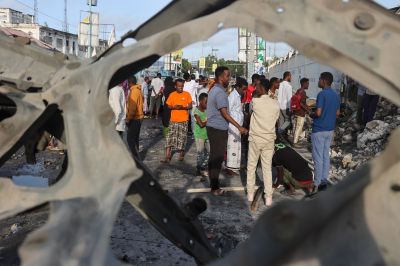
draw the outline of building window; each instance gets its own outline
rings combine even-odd
[[[66,40],[66,47],[69,47],[69,40]]]
[[[52,46],[53,42],[53,38],[49,36],[44,36],[42,40],[43,41],[48,44]]]
[[[76,47],[75,46],[75,42],[72,42],[72,49],[73,53],[75,53]]]
[[[59,38],[57,38],[56,41],[56,48],[58,49],[62,49],[63,47],[63,40]]]

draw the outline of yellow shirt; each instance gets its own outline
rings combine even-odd
[[[133,119],[136,120],[143,119],[144,116],[143,111],[143,96],[140,85],[132,85],[130,89],[127,102],[127,119],[125,120],[129,121]]]

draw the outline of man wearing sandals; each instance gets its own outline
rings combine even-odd
[[[208,163],[211,193],[217,196],[223,194],[224,192],[220,187],[219,180],[219,176],[227,147],[228,132],[229,122],[237,128],[241,134],[247,134],[248,130],[242,127],[229,115],[228,110],[229,105],[228,100],[228,96],[225,90],[228,87],[230,79],[230,70],[226,67],[218,67],[215,71],[215,76],[216,82],[214,86],[209,92],[207,106],[207,133],[210,144],[210,148],[209,165]]]
[[[176,91],[170,94],[166,103],[171,111],[170,121],[169,126],[169,130],[167,135],[166,146],[166,157],[164,162],[168,163],[171,159],[172,153],[171,154],[172,148],[180,152],[179,160],[183,161],[185,152],[185,148],[187,139],[188,124],[189,118],[189,112],[192,108],[192,100],[191,95],[187,92],[183,91],[184,83],[183,79],[177,79],[175,82]]]

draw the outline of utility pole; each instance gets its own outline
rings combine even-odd
[[[68,30],[68,24],[67,9],[67,0],[64,0],[64,19],[63,30],[64,32],[68,32],[69,28]]]
[[[87,0],[87,4],[89,5],[89,45],[88,49],[89,57],[90,58],[92,54],[92,21],[92,6],[97,6],[97,0]]]
[[[34,23],[37,24],[38,24],[38,0],[34,0]]]
[[[92,46],[92,11],[91,9],[92,5],[91,0],[90,0],[89,11],[89,42],[88,53],[89,53],[88,57],[90,58],[92,54],[92,48],[91,50]]]

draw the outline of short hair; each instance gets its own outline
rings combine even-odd
[[[206,98],[208,98],[208,94],[206,93],[201,93],[199,96],[199,101],[201,101]]]
[[[229,71],[229,68],[225,66],[219,66],[221,67],[217,67],[215,71],[215,78],[218,79],[225,71]]]
[[[329,72],[323,72],[322,74],[321,72],[320,79],[326,80],[325,81],[329,84],[327,85],[331,85],[333,82],[333,75]]]
[[[269,82],[269,89],[273,87],[272,86],[275,82],[280,81],[277,77],[272,77]]]
[[[307,82],[309,82],[309,79],[307,78],[302,78],[300,81],[301,86],[302,85]]]
[[[237,77],[236,82],[236,87],[248,86],[248,84],[247,80],[241,77]]]
[[[260,86],[264,88],[267,93],[268,93],[268,92],[270,88],[270,82],[266,79],[262,79],[260,82]]]
[[[285,78],[290,76],[292,74],[288,71],[286,71],[285,73],[284,71],[283,78],[284,80]]]
[[[144,78],[145,82],[147,80],[149,80],[149,78],[150,77],[146,76]]]
[[[266,76],[264,75],[260,75],[260,80],[266,79]]]
[[[186,80],[188,80],[190,78],[190,74],[186,72],[183,74],[183,79]]]
[[[191,74],[190,76],[192,80],[195,80],[196,78],[195,74]]]
[[[162,77],[161,73],[157,73],[157,77],[160,78]]]
[[[179,82],[184,83],[184,80],[180,78],[179,78],[175,80],[175,85]]]
[[[137,79],[136,76],[132,76],[128,78],[128,82],[131,83],[135,83],[136,84],[137,83]]]
[[[251,78],[252,80],[253,83],[255,80],[260,80],[260,75],[258,74],[253,74]]]

